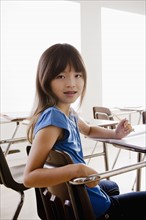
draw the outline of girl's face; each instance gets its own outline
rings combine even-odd
[[[74,68],[68,65],[65,69],[65,70],[55,77],[56,78],[51,81],[51,89],[53,93],[54,93],[58,100],[57,101],[57,106],[60,107],[64,105],[69,105],[75,102],[77,99],[82,93],[84,85],[84,81],[82,73],[79,73],[75,72]]]

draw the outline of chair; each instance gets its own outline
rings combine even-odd
[[[0,184],[2,184],[6,186],[8,188],[10,188],[15,191],[19,193],[20,195],[20,202],[19,202],[13,217],[12,219],[15,220],[17,220],[23,205],[24,201],[24,191],[28,189],[23,184],[18,181],[22,175],[23,174],[23,170],[21,170],[25,167],[16,166],[18,167],[13,167],[13,169],[9,169],[11,168],[9,167],[6,159],[3,152],[1,146],[0,148]]]
[[[114,120],[112,113],[110,109],[106,107],[102,107],[94,106],[93,109],[93,118],[96,119],[110,120]],[[110,126],[113,130],[116,126],[115,125],[113,126],[114,125]]]
[[[48,188],[35,188],[35,192],[37,208],[37,213],[40,219],[43,220],[66,220],[70,219],[71,220],[76,220],[71,216],[73,216],[71,204],[67,201],[65,199],[64,205],[62,202],[59,196],[57,196],[49,191],[48,192]],[[31,146],[27,146],[26,149],[28,156],[30,151],[31,147]],[[59,190],[57,189],[56,189],[54,190]],[[59,189],[60,191],[60,188]]]
[[[78,185],[80,186],[73,185],[68,182],[61,184],[57,185],[46,188],[43,196],[44,206],[43,210],[49,210],[46,212],[49,212],[50,208],[50,200],[52,204],[52,209],[55,214],[55,218],[47,218],[44,220],[55,220],[53,219],[60,220],[90,220],[95,220],[95,218],[89,198],[86,190],[84,185]],[[57,167],[63,166],[68,164],[72,164],[73,162],[71,158],[67,153],[54,150],[51,150],[44,166],[45,167],[49,168],[50,166]],[[31,146],[27,146],[27,153],[29,148],[30,151]],[[39,204],[39,199],[36,194],[36,200],[37,198]],[[46,194],[47,195],[49,195],[47,200]]]

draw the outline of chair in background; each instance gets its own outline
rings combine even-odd
[[[11,189],[19,193],[20,195],[20,202],[19,202],[13,217],[12,219],[15,220],[17,220],[23,205],[24,201],[24,191],[28,189],[22,183],[22,181],[20,184],[20,178],[22,177],[23,173],[23,169],[24,167],[17,166],[12,168],[10,168],[8,164],[5,156],[4,155],[4,151],[3,153],[1,146],[0,149],[0,184],[2,184],[6,186],[6,187]],[[19,182],[18,180],[19,178]]]
[[[112,113],[110,109],[106,107],[93,106],[93,118],[96,119],[110,120],[114,120]],[[115,125],[113,126],[114,125],[110,126],[113,130],[116,126]]]

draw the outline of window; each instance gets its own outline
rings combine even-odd
[[[103,106],[110,106],[114,107],[119,106],[145,106],[145,85],[146,81],[145,74],[145,15],[137,14],[129,12],[106,8],[103,7],[101,11],[102,31],[102,65],[103,99]]]
[[[1,112],[9,112],[30,111],[33,103],[35,90],[35,78],[38,61],[42,53],[50,46],[55,43],[69,43],[75,46],[80,52],[80,6],[78,2],[56,1],[2,1],[1,6],[1,46]]]

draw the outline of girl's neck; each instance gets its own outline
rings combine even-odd
[[[70,105],[66,106],[68,105],[58,105],[60,104],[56,105],[56,108],[63,112],[65,115],[69,116],[70,109]]]

